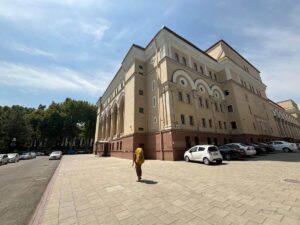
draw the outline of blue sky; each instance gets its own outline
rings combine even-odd
[[[67,97],[86,100],[94,104],[103,92],[118,69],[122,60],[132,43],[145,46],[161,27],[165,25],[192,42],[204,50],[220,39],[224,39],[258,68],[261,72],[262,79],[268,87],[267,95],[273,100],[278,101],[291,98],[300,104],[300,1],[261,0],[245,1],[210,1],[194,0],[153,1],[57,0],[0,0],[0,105],[9,105],[18,104],[26,106],[35,107],[41,103],[47,105],[53,101],[62,101]]]

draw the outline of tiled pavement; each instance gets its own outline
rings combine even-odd
[[[84,155],[64,156],[53,182],[53,187],[48,193],[45,206],[39,209],[39,214],[36,218],[36,222],[43,225],[100,224],[112,225],[123,224],[131,225],[140,224],[177,224],[218,224],[222,225],[231,224],[243,225],[262,224],[266,225],[289,224],[295,225],[300,223],[300,184],[287,182],[283,179],[300,179],[300,152],[287,154],[282,153],[260,157],[256,159],[243,161],[231,161],[219,166],[207,166],[197,163],[176,162],[147,160],[143,167],[143,176],[146,180],[145,183],[137,183],[134,170],[131,166],[131,161],[117,158],[99,158],[92,155]]]

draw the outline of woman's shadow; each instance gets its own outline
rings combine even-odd
[[[159,182],[156,181],[144,179],[143,179],[139,182],[147,184],[156,184]]]

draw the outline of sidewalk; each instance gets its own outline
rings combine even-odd
[[[94,225],[98,224],[113,225],[125,224],[129,225],[142,224],[218,224],[222,225],[229,224],[273,224],[300,224],[300,184],[284,182],[283,178],[300,179],[300,162],[268,161],[231,161],[224,165],[218,166],[207,166],[196,163],[157,161],[146,161],[144,168],[145,183],[136,182],[135,172],[131,165],[131,161],[124,159],[112,158],[99,158],[92,155],[78,155],[64,156],[45,196],[45,205],[40,207],[35,221],[40,225],[64,225],[79,224]]]

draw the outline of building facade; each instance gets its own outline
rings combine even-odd
[[[299,121],[280,106],[267,98],[266,93],[266,86],[261,79],[260,72],[255,67],[223,40],[218,42],[205,51],[201,50],[193,44],[166,27],[163,27],[154,37],[145,48],[133,44],[125,57],[119,70],[98,102],[97,123],[95,137],[94,151],[99,154],[105,150],[113,156],[131,158],[133,149],[139,144],[143,144],[145,156],[152,159],[171,160],[179,160],[183,158],[184,151],[191,146],[197,144],[222,144],[230,142],[256,142],[287,138],[295,140],[300,140],[300,126]]]

